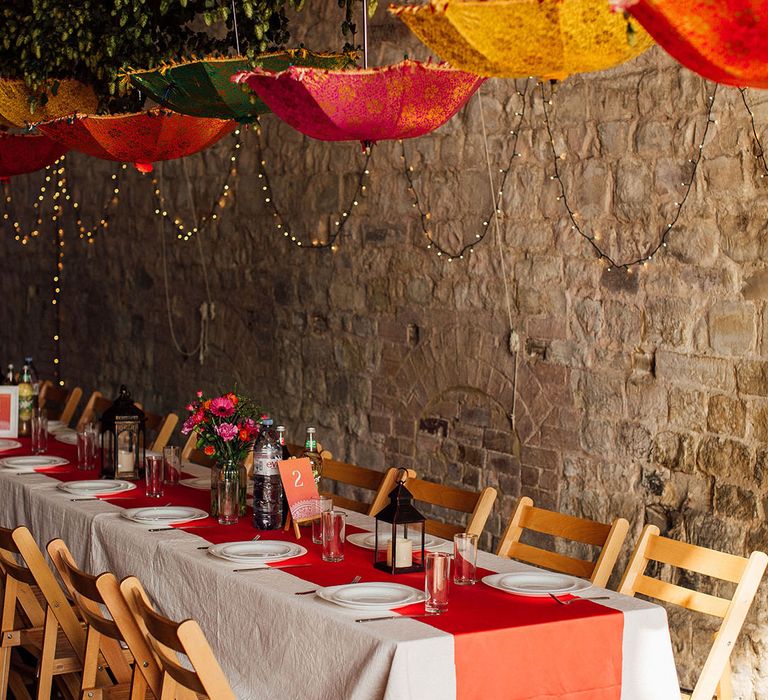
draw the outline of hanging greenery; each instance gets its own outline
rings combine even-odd
[[[210,0],[82,0],[75,4],[67,0],[16,0],[0,4],[0,76],[24,79],[31,92],[30,108],[46,100],[49,91],[55,91],[56,80],[63,78],[75,78],[94,87],[99,98],[101,111],[122,111],[139,108],[140,92],[124,94],[120,82],[122,72],[130,67],[152,68],[162,63],[196,55],[227,54],[235,45],[235,25],[232,8],[236,9],[237,32],[242,53],[249,57],[268,49],[283,46],[289,39],[286,5],[300,10],[305,0]]]

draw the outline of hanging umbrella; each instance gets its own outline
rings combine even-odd
[[[620,64],[637,56],[652,45],[652,40],[636,22],[631,22],[633,31],[628,32],[627,22],[621,15],[611,11],[606,0],[451,0],[433,0],[425,5],[390,6],[390,11],[397,16],[436,54],[457,68],[486,76],[513,78],[535,76],[546,79],[564,79],[570,74],[603,70]]]
[[[443,65],[407,60],[392,66],[344,71],[299,67],[291,67],[277,74],[260,68],[233,75],[233,82],[246,83],[278,117],[294,128],[313,138],[330,141],[359,140],[365,142],[416,137],[433,131],[450,119],[468,100],[484,80],[480,77]]]
[[[0,133],[0,181],[5,180],[17,175],[34,172],[51,164],[67,152],[67,147],[52,140],[41,134],[10,134]]]
[[[133,163],[142,172],[150,172],[154,161],[177,159],[195,153],[211,145],[236,128],[236,122],[187,116],[159,109],[137,113],[106,116],[86,115],[77,115],[48,122],[38,125],[41,131],[70,148],[101,159]]]
[[[131,83],[145,92],[159,104],[180,113],[201,117],[231,119],[244,123],[254,121],[258,115],[269,111],[265,104],[253,93],[233,84],[230,79],[233,74],[247,70],[253,65],[272,71],[280,71],[294,65],[334,69],[348,68],[355,65],[355,56],[351,54],[317,54],[303,48],[260,55],[251,63],[245,58],[209,58],[128,73]]]
[[[768,88],[768,9],[764,0],[641,0],[629,1],[613,0],[616,9],[626,9],[670,55],[688,68],[713,81],[743,87]]]
[[[9,126],[22,127],[26,124],[49,120],[77,112],[89,113],[97,110],[98,100],[92,88],[75,80],[64,79],[56,82],[47,89],[47,101],[43,103],[39,97],[34,107],[34,111],[30,111],[30,99],[35,96],[22,79],[0,78],[0,123]]]

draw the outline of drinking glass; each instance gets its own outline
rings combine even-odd
[[[224,525],[236,524],[238,522],[240,510],[240,479],[237,471],[229,470],[221,470],[217,484],[218,516],[218,523]]]
[[[441,613],[446,611],[448,606],[450,579],[451,554],[446,552],[426,552],[425,557],[425,592],[427,596],[425,603],[425,611],[429,613]]]
[[[316,502],[318,509],[318,516],[312,522],[312,542],[315,544],[322,544],[322,513],[332,510],[333,504],[333,499],[329,496],[321,496]]]
[[[87,430],[82,430],[77,432],[76,438],[77,442],[78,470],[90,471],[94,466],[94,455],[91,436]]]
[[[476,583],[476,567],[478,543],[478,538],[476,534],[459,533],[454,536],[454,572],[453,583],[460,585],[471,585]]]
[[[179,484],[181,469],[181,465],[180,448],[177,446],[165,446],[163,449],[163,457],[165,465],[165,473],[164,480],[166,485],[174,486]]]
[[[163,483],[164,465],[163,458],[159,456],[147,456],[145,459],[145,471],[146,493],[147,497],[154,497],[159,498],[163,496]]]
[[[31,422],[32,453],[36,454],[42,454],[47,451],[48,443],[48,420],[44,413],[36,410],[32,417]]]
[[[328,562],[338,562],[343,561],[344,556],[345,523],[346,513],[341,511],[331,510],[322,513],[321,517],[322,523],[322,560]]]

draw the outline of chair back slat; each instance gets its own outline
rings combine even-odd
[[[603,587],[607,584],[629,529],[629,522],[623,518],[616,518],[611,525],[535,507],[531,498],[522,496],[497,549],[498,556],[506,556],[557,571],[590,579],[595,585]],[[525,529],[554,537],[600,548],[599,554],[595,560],[578,559],[532,545],[524,544],[520,541]]]
[[[768,556],[762,552],[753,552],[748,559],[660,536],[659,527],[646,524],[633,551],[618,590],[622,594],[632,596],[638,593],[698,612],[723,618],[690,700],[711,700],[714,695],[724,699],[732,697],[730,656],[768,564]],[[733,596],[729,599],[694,590],[648,576],[645,572],[650,561],[656,561],[674,567],[737,584]]]
[[[471,491],[414,478],[409,476],[406,485],[415,500],[456,511],[471,514],[465,527],[430,519],[426,522],[426,529],[430,534],[450,539],[459,532],[481,535],[491,511],[497,495],[496,489],[487,487],[478,492]]]
[[[10,577],[18,582],[34,586],[36,582],[33,574],[27,567],[18,563],[15,555],[21,556],[19,549],[13,538],[13,530],[4,528],[0,528],[0,563],[5,571],[5,575]]]
[[[523,528],[545,534],[599,547],[603,546],[611,529],[610,525],[588,520],[567,514],[532,507],[526,509],[520,523]]]
[[[146,423],[145,424],[146,429],[155,433],[155,437],[149,448],[154,451],[161,452],[168,443],[179,420],[178,416],[174,413],[170,413],[163,415],[145,412]]]
[[[163,673],[175,683],[195,693],[206,695],[213,700],[236,700],[234,695],[198,624],[193,620],[186,620],[180,623],[175,622],[157,613],[152,607],[142,586],[135,577],[129,577],[122,582],[120,587],[127,604],[146,636],[160,663]],[[183,654],[188,658],[192,666],[192,671],[181,665],[174,654]],[[164,692],[167,679],[163,677]]]
[[[745,558],[659,536],[652,536],[649,541],[646,553],[647,558],[661,563],[682,568],[707,576],[736,583],[740,581],[748,562]]]
[[[76,428],[78,431],[83,430],[88,423],[98,420],[101,415],[112,405],[112,401],[104,396],[100,391],[94,391],[89,398],[77,423]]]
[[[52,402],[57,405],[60,409],[59,413],[53,415],[67,426],[72,419],[75,411],[82,397],[83,393],[81,387],[74,387],[70,390],[66,390],[56,385],[50,380],[45,380],[41,385],[38,400],[38,404],[41,409],[47,409],[50,418],[50,408],[49,404]]]
[[[593,562],[579,559],[519,542],[512,544],[508,551],[508,556],[537,566],[586,579],[591,577],[595,567]]]

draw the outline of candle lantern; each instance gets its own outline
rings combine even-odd
[[[122,385],[117,399],[103,412],[101,420],[101,476],[106,479],[125,478],[136,478],[144,464],[145,452],[145,413],[134,404],[126,387]]]
[[[413,497],[405,485],[407,471],[402,469],[396,485],[389,495],[389,503],[375,517],[374,567],[392,574],[423,571],[424,567],[425,535],[425,517],[413,506]]]

